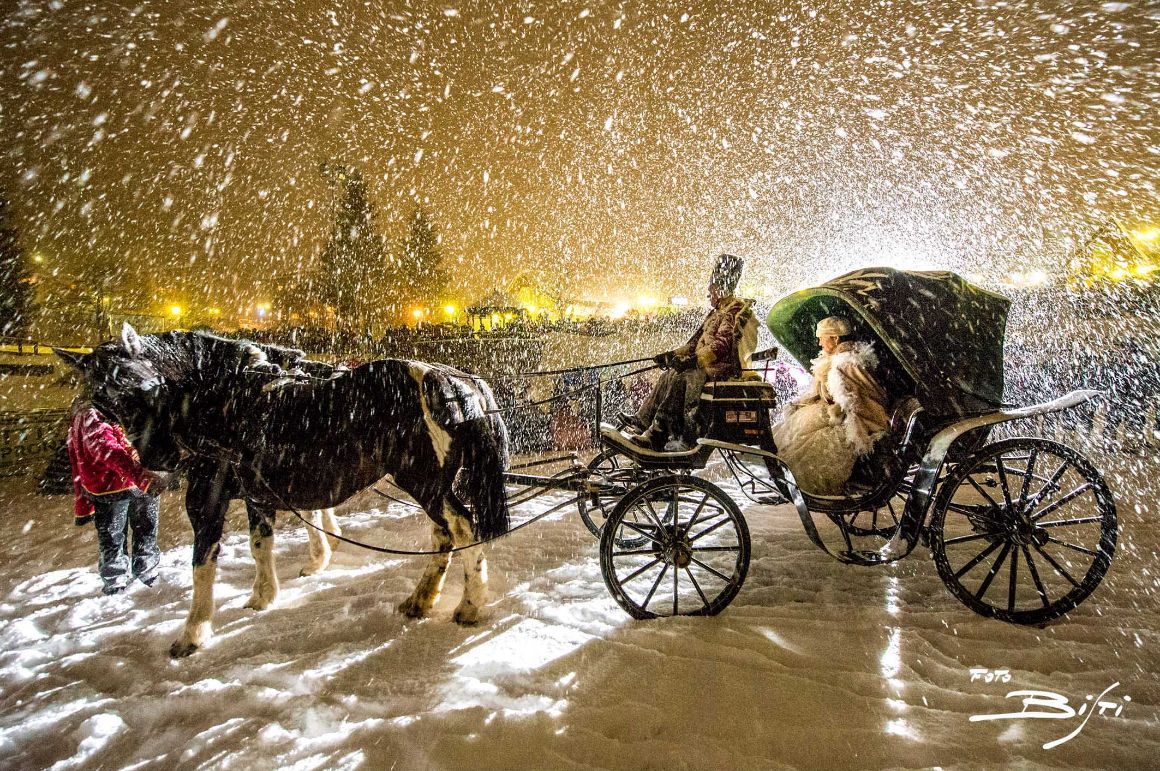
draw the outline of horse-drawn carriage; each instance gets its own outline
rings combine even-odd
[[[930,548],[940,576],[954,595],[975,612],[1017,623],[1041,623],[1071,611],[1099,585],[1113,557],[1117,533],[1115,503],[1100,473],[1074,449],[1042,438],[1018,438],[986,443],[993,425],[1077,407],[1098,392],[1077,391],[1047,403],[1016,409],[1003,405],[1003,342],[1008,302],[949,273],[913,273],[871,268],[783,298],[770,312],[768,326],[787,351],[803,365],[816,353],[813,328],[820,318],[842,314],[853,326],[853,335],[873,344],[880,362],[875,376],[893,398],[891,427],[841,496],[822,496],[800,489],[773,442],[770,425],[774,388],[759,377],[707,384],[700,399],[706,433],[691,451],[655,452],[637,446],[612,425],[601,425],[602,451],[589,463],[547,478],[504,470],[507,433],[489,386],[479,378],[445,365],[386,359],[345,371],[309,372],[303,352],[190,332],[140,336],[130,326],[88,355],[57,351],[84,375],[95,405],[123,425],[147,469],[188,473],[186,507],[194,533],[194,591],[189,618],[171,653],[186,656],[210,639],[217,554],[230,499],[245,500],[257,572],[249,607],[266,608],[279,592],[272,554],[274,510],[318,509],[335,505],[387,475],[433,520],[433,549],[425,553],[359,545],[394,554],[428,554],[432,560],[400,610],[415,617],[428,613],[438,596],[452,551],[464,552],[465,591],[453,619],[473,624],[486,600],[486,567],[480,544],[508,533],[508,508],[547,489],[572,490],[584,521],[600,538],[600,562],[606,585],[619,604],[634,617],[716,614],[729,604],[744,584],[752,548],[748,527],[736,502],[703,471],[712,467],[732,475],[740,493],[759,503],[792,503],[812,541],[840,562],[876,566],[901,559],[922,542]],[[509,498],[504,483],[526,487]]]
[[[1117,534],[1115,502],[1099,471],[1073,448],[1038,437],[987,442],[994,425],[1077,407],[1098,393],[1080,390],[1046,403],[1017,408],[1003,404],[1003,340],[1009,302],[952,274],[866,269],[783,298],[769,313],[768,328],[791,355],[805,366],[816,353],[815,322],[836,314],[852,322],[854,338],[872,342],[880,360],[876,376],[892,396],[890,429],[873,454],[863,457],[843,495],[817,496],[799,488],[789,468],[779,458],[771,434],[770,413],[777,405],[773,387],[751,371],[746,379],[708,383],[701,397],[702,422],[709,428],[693,450],[660,453],[636,446],[615,426],[601,424],[601,451],[588,465],[562,480],[508,473],[509,483],[575,489],[582,519],[600,540],[600,562],[606,585],[619,604],[634,617],[717,614],[731,602],[745,582],[751,551],[750,533],[739,506],[721,486],[698,472],[722,465],[741,493],[759,503],[792,503],[813,543],[841,562],[864,566],[885,564],[906,557],[920,543],[930,548],[940,577],[954,596],[977,613],[1015,623],[1040,624],[1071,611],[1099,585],[1113,557]]]

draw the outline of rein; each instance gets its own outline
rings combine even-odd
[[[431,556],[447,553],[453,553],[480,546],[507,536],[558,511],[566,506],[574,505],[583,496],[583,492],[529,519],[493,538],[477,540],[467,545],[441,550],[406,550],[377,546],[358,541],[327,530],[314,524],[305,518],[298,509],[289,504],[275,492],[261,475],[255,472],[254,477],[280,505],[280,509],[292,513],[307,526],[325,535],[346,543],[377,553],[405,556]],[[240,454],[216,443],[206,441],[204,444],[211,445],[221,454],[215,458],[236,468],[242,466]],[[552,487],[551,482],[574,471],[571,468],[547,478],[542,484],[529,487],[530,490],[547,490]],[[372,488],[377,493],[398,503],[417,506],[394,498],[380,491],[376,488]],[[193,449],[175,438],[175,442],[183,449],[193,453]],[[209,455],[203,451],[195,454]],[[521,503],[531,499],[526,497]],[[230,454],[237,458],[227,457]]]
[[[376,553],[407,556],[432,556],[440,554],[450,554],[480,546],[507,536],[544,518],[567,506],[575,504],[583,494],[569,499],[525,521],[503,533],[492,538],[477,540],[467,545],[440,550],[404,550],[371,545],[333,533],[308,521],[298,510],[284,501],[260,476],[256,478],[277,501],[282,504],[284,510],[288,510],[309,527],[320,533],[338,540]],[[535,486],[547,490],[550,485],[546,483]],[[557,474],[549,479],[556,479],[561,474]],[[561,473],[571,473],[570,470]]]
[[[585,391],[601,387],[607,383],[623,379],[655,369],[658,365],[654,364],[649,366],[637,369],[619,376],[599,380],[594,383],[583,385],[565,392],[545,399],[519,404],[506,408],[484,411],[486,415],[504,414],[516,411],[571,398]],[[651,359],[645,359],[640,361],[651,361]],[[595,369],[591,367],[582,369]],[[549,374],[547,373],[533,373],[537,374]]]

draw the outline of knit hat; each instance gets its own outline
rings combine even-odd
[[[823,319],[817,323],[815,333],[817,337],[821,337],[825,335],[831,335],[841,337],[850,334],[851,327],[848,321],[840,317],[832,316]]]
[[[724,253],[718,256],[710,280],[710,285],[731,294],[735,291],[740,280],[744,265],[744,259],[731,254]]]

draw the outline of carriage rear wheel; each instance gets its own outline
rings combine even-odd
[[[930,524],[930,545],[940,577],[955,596],[975,612],[1009,622],[1031,624],[1047,622],[1069,612],[1094,591],[1109,568],[1118,535],[1114,500],[1100,473],[1075,450],[1055,442],[1032,438],[1016,438],[984,446],[957,465],[942,483]]]
[[[726,608],[741,588],[747,574],[751,544],[747,523],[735,503],[719,487],[699,478],[682,475],[671,475],[653,479],[631,490],[611,512],[601,534],[600,561],[605,584],[620,606],[636,619],[678,615],[714,615]]]

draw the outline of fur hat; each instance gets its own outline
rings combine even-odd
[[[730,294],[734,292],[740,280],[744,265],[744,259],[731,254],[724,253],[718,256],[710,280],[710,286],[718,288]]]
[[[815,333],[817,337],[821,337],[825,335],[831,335],[841,337],[850,334],[851,327],[848,321],[843,318],[835,316],[831,316],[823,319],[817,323]]]

